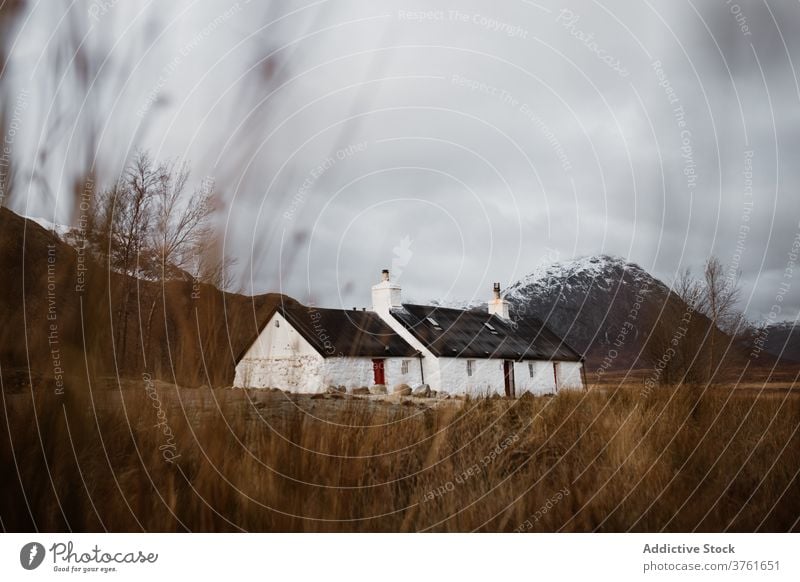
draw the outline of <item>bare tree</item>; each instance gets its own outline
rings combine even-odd
[[[164,286],[167,281],[173,279],[185,279],[188,271],[196,261],[196,257],[203,254],[204,246],[211,235],[209,220],[214,208],[211,203],[213,192],[213,182],[207,179],[188,197],[185,192],[190,173],[186,162],[179,165],[172,163],[166,163],[159,166],[158,171],[159,177],[154,198],[154,218],[151,236],[151,253],[150,275],[160,283],[158,292],[152,299],[148,315],[145,334],[146,338],[146,353],[150,353],[152,329],[152,322],[158,301],[164,301]]]
[[[704,266],[702,278],[696,278],[688,268],[674,281],[670,295],[659,319],[654,326],[645,350],[662,383],[708,383],[713,381],[726,353],[719,348],[719,342],[729,343],[746,328],[744,316],[736,309],[740,291],[738,276],[726,278],[723,264],[715,257],[710,257]]]
[[[96,194],[92,202],[86,235],[89,252],[107,265],[109,269],[121,275],[121,299],[118,303],[116,336],[119,347],[119,358],[124,367],[128,365],[127,351],[130,313],[134,311],[132,303],[134,289],[139,287],[139,280],[144,279],[154,284],[145,286],[146,291],[135,304],[145,309],[140,318],[143,362],[147,365],[153,350],[153,324],[159,304],[162,304],[166,326],[167,302],[166,286],[169,281],[200,281],[223,287],[230,262],[219,259],[210,220],[213,213],[214,182],[207,178],[198,187],[189,191],[190,170],[188,164],[169,161],[157,163],[145,152],[139,151],[124,171],[120,180],[110,188]]]
[[[112,266],[128,276],[135,277],[138,273],[141,262],[141,255],[146,248],[152,223],[152,203],[159,180],[159,174],[147,152],[138,151],[125,172],[122,184],[113,191],[115,196],[112,202],[112,234],[114,238],[112,249],[116,251],[112,256]]]
[[[152,222],[152,203],[160,178],[158,169],[154,167],[153,161],[147,153],[139,151],[125,173],[123,187],[116,191],[121,195],[114,201],[113,220],[114,227],[113,232],[117,240],[116,247],[119,251],[115,258],[116,262],[115,267],[125,275],[123,282],[123,291],[120,350],[124,362],[126,353],[128,330],[128,315],[131,293],[134,281],[143,269],[140,268],[143,258],[149,263],[150,257],[146,250]]]
[[[159,180],[155,198],[155,218],[152,239],[153,254],[158,261],[160,271],[160,278],[165,280],[182,276],[174,269],[186,269],[191,263],[193,254],[200,246],[204,237],[208,235],[208,219],[212,212],[211,200],[213,184],[209,187],[206,182],[187,197],[185,190],[189,175],[189,167],[185,162],[178,166],[174,164],[165,164],[159,167]]]
[[[724,267],[716,257],[711,257],[706,263],[703,274],[703,285],[702,302],[699,309],[708,320],[707,332],[708,342],[708,358],[707,379],[711,379],[714,375],[714,371],[719,362],[719,358],[716,349],[716,339],[721,327],[725,327],[734,317],[735,305],[738,299],[738,286],[726,284]]]

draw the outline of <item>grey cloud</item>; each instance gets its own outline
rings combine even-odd
[[[574,2],[564,14],[560,3],[544,0],[540,3],[426,2],[429,18],[412,18],[419,5],[388,2],[287,3],[267,9],[247,4],[202,39],[167,77],[151,112],[140,122],[120,112],[134,110],[158,82],[166,64],[232,4],[220,2],[178,6],[144,20],[171,34],[144,44],[143,61],[123,87],[107,91],[123,103],[107,111],[108,131],[98,145],[108,165],[123,163],[128,143],[192,159],[198,174],[215,174],[226,196],[226,249],[240,257],[240,274],[248,292],[276,290],[329,305],[366,305],[379,269],[390,265],[404,236],[414,240],[401,278],[406,292],[418,298],[482,298],[493,280],[510,282],[526,274],[545,257],[606,253],[626,256],[668,281],[686,266],[697,269],[712,252],[741,268],[747,314],[757,318],[767,313],[800,218],[797,72],[791,66],[800,63],[800,8],[794,5],[739,0],[735,14],[727,3]],[[747,151],[753,151],[753,205],[744,252],[737,253],[745,199],[743,173]],[[364,151],[338,159],[337,150],[364,142]],[[336,162],[315,177],[315,169],[331,156]],[[121,44],[140,48],[132,30]],[[46,201],[34,200],[44,214],[55,211]],[[123,27],[122,11],[108,25]],[[39,27],[54,26],[41,13]]]

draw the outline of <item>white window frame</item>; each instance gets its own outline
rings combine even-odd
[[[466,372],[468,377],[472,377],[474,373],[474,368],[475,360],[469,359],[467,360],[466,361]]]
[[[532,362],[528,362],[528,364],[529,374],[530,378],[534,378],[534,363]]]
[[[409,370],[410,360],[405,359],[401,361],[401,374],[405,375],[409,373]]]

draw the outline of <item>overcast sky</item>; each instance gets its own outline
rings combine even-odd
[[[626,257],[669,283],[682,268],[698,269],[711,253],[742,271],[743,307],[754,320],[767,317],[780,291],[785,293],[777,319],[796,319],[800,308],[800,267],[792,271],[790,254],[800,232],[800,83],[800,5],[781,2],[526,2],[279,2],[190,2],[125,5],[99,0],[57,10],[52,3],[32,3],[16,29],[9,76],[21,101],[15,150],[25,161],[14,209],[62,222],[74,219],[67,190],[82,160],[93,159],[100,179],[111,180],[135,147],[149,148],[156,156],[190,159],[196,180],[213,176],[220,192],[220,223],[227,252],[239,260],[238,269],[246,292],[281,291],[322,306],[369,306],[369,290],[383,268],[393,268],[406,296],[418,299],[487,299],[493,280],[508,286],[544,261],[604,253]]]

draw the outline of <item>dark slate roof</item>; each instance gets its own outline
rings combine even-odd
[[[277,311],[324,357],[349,356],[358,357],[410,357],[418,355],[418,351],[395,332],[375,312],[309,307],[292,300],[279,304],[269,312],[259,328],[259,334]],[[244,357],[245,350],[236,361]]]
[[[581,357],[540,321],[530,318],[514,323],[484,311],[455,309],[408,304],[403,304],[402,308],[395,308],[390,313],[401,323],[437,357],[486,358],[498,358],[518,360],[550,360],[579,361]]]

